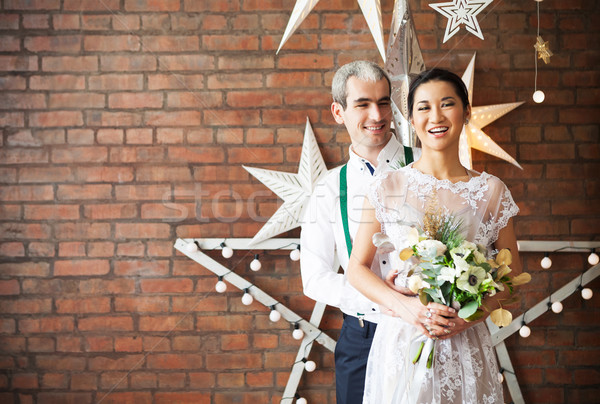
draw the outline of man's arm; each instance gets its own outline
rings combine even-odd
[[[336,208],[336,204],[339,204],[338,191],[331,183],[320,183],[312,194],[302,225],[301,238],[301,271],[304,293],[309,297],[315,300],[329,305],[364,314],[373,312],[374,304],[352,287],[343,273],[338,273],[338,268],[333,267],[335,261],[336,247],[334,229],[335,221],[340,222],[339,212]],[[338,246],[341,254],[347,254],[345,245]],[[340,175],[336,170],[332,175]]]

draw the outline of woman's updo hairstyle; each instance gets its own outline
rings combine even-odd
[[[469,105],[468,89],[460,77],[453,73],[447,70],[436,68],[428,70],[424,71],[414,78],[409,88],[408,99],[408,107],[409,117],[412,117],[413,113],[414,101],[415,92],[420,85],[433,81],[443,81],[452,85],[462,102],[464,109]]]

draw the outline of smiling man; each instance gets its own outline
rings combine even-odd
[[[346,270],[352,246],[352,240],[359,226],[364,199],[369,185],[378,174],[411,162],[420,150],[402,147],[390,129],[392,117],[390,94],[390,82],[384,71],[374,63],[366,61],[357,61],[341,66],[333,78],[331,111],[336,122],[345,125],[351,140],[348,164],[331,171],[317,186],[313,193],[303,222],[301,236],[301,270],[304,292],[310,298],[341,309],[344,321],[335,352],[337,404],[357,404],[362,402],[367,359],[379,315],[379,308],[353,288],[348,282],[344,273],[339,273],[334,266],[336,252],[341,267]],[[372,270],[383,278],[392,269],[386,255],[374,258]]]

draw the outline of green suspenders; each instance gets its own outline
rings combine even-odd
[[[413,162],[414,161],[413,152],[411,147],[403,146],[404,150],[405,158],[405,165],[407,165]]]
[[[347,163],[340,169],[340,176],[339,180],[340,186],[340,208],[348,255],[350,258],[352,247],[352,243],[349,232],[348,219],[348,206],[347,183]],[[405,163],[407,165],[413,162],[413,155],[412,148],[403,145],[404,149]]]
[[[349,234],[348,217],[347,190],[347,163],[340,169],[340,204],[341,214],[348,255],[350,258],[352,248],[352,244],[351,239]]]

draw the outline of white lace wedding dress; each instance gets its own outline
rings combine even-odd
[[[485,323],[480,323],[449,339],[435,341],[435,353],[433,366],[429,369],[414,365],[408,352],[410,344],[417,332],[416,328],[401,319],[383,315],[376,331],[368,361],[363,404],[481,404],[504,403],[502,387],[498,380],[499,371],[489,332]],[[465,239],[486,246],[490,252],[499,232],[518,211],[509,191],[499,179],[489,174],[469,171],[469,181],[454,183],[424,174],[409,165],[379,178],[372,186],[369,197],[376,210],[377,218],[382,225],[382,231],[391,237],[399,251],[409,245],[406,240],[407,226],[420,225],[429,199],[432,195],[437,194],[438,205],[462,220]],[[397,254],[391,253],[392,265],[400,269],[400,277],[405,276],[408,270],[405,263],[395,258]]]

